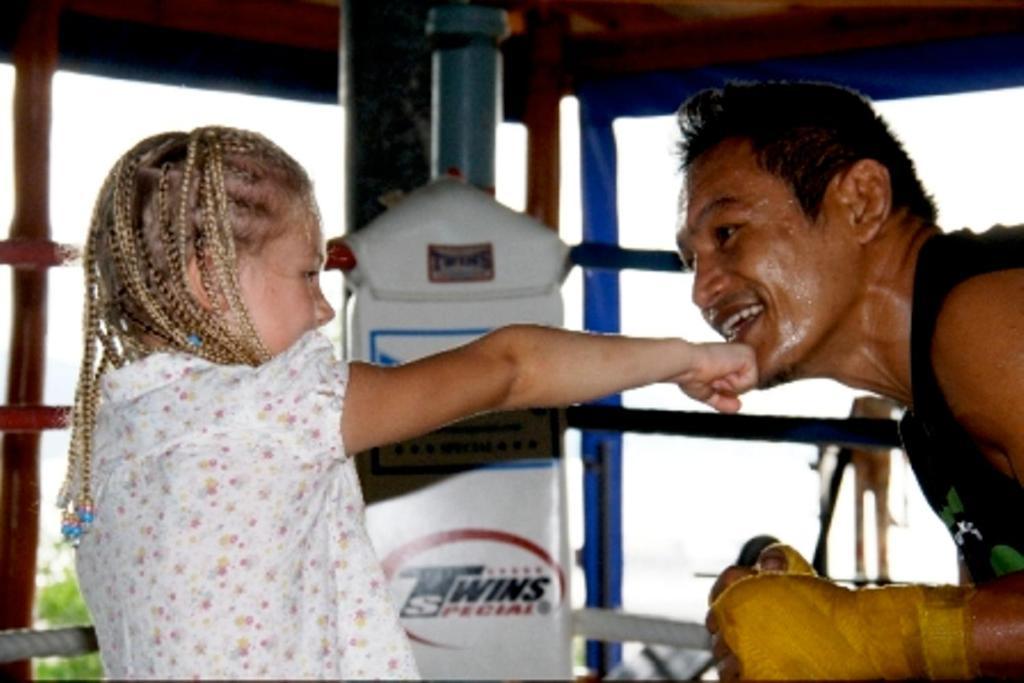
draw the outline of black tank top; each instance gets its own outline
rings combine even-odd
[[[913,411],[908,410],[899,424],[901,437],[910,462],[928,502],[948,527],[975,584],[984,583],[1002,575],[1024,570],[1024,488],[1015,479],[1005,476],[989,463],[966,431],[957,423],[937,383],[930,354],[937,318],[947,294],[959,283],[977,275],[1005,269],[1024,268],[1024,227],[1012,228],[996,227],[981,235],[965,231],[934,236],[925,243],[920,252],[915,275],[911,329],[911,372]],[[984,348],[962,350],[968,354],[985,354]],[[1020,387],[1024,403],[1024,387]]]

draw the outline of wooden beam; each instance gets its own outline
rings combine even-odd
[[[27,4],[13,49],[16,72],[13,106],[15,211],[9,235],[12,240],[49,240],[49,152],[51,120],[51,85],[58,55],[59,0],[39,0]],[[0,629],[25,628],[32,624],[38,538],[40,492],[39,481],[39,433],[3,434],[0,452],[0,583],[4,588],[4,599],[0,601]],[[39,405],[42,401],[45,358],[47,275],[45,270],[14,269],[12,276],[12,317],[7,396],[8,405]],[[28,680],[31,676],[30,661],[0,665],[0,680]]]
[[[275,44],[337,52],[340,38],[340,11],[337,3],[322,3],[291,0],[65,0],[64,5],[66,11],[112,20],[144,24],[163,28],[231,37]]]
[[[529,33],[530,38],[528,86],[525,105],[524,123],[528,132],[527,155],[527,185],[526,212],[534,218],[557,231],[559,226],[560,196],[560,103],[564,83],[562,48],[565,32],[563,17],[556,15],[532,15]]]
[[[806,11],[737,20],[710,20],[685,24],[670,24],[661,29],[633,33],[622,31],[598,37],[578,38],[571,43],[567,57],[573,74],[582,77],[618,75],[659,70],[681,70],[716,64],[829,53],[848,50],[953,38],[1024,31],[1024,5],[1018,4],[1012,8],[968,9],[872,9],[853,11]]]
[[[645,12],[656,10],[671,14],[696,13],[713,14],[726,12],[756,14],[786,11],[798,12],[807,9],[820,9],[839,10],[881,8],[887,9],[1010,8],[1024,6],[1024,0],[475,0],[479,4],[504,7],[510,11],[526,12],[537,9],[557,11],[564,14],[583,13],[590,11],[612,13],[624,16],[636,11]]]
[[[43,430],[58,430],[67,429],[71,415],[71,408],[67,406],[0,406],[0,432],[7,434],[21,432],[30,433],[37,433]]]
[[[81,256],[81,251],[79,247],[72,245],[55,243],[49,240],[0,240],[0,265],[7,265],[17,268],[42,269],[64,265],[78,260]]]

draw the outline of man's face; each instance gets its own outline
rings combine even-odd
[[[747,141],[727,140],[698,159],[688,173],[681,197],[681,227],[677,236],[682,256],[695,269],[693,299],[707,322],[726,339],[750,344],[756,352],[762,387],[802,377],[827,376],[829,352],[837,346],[832,336],[856,295],[857,283],[851,260],[856,253],[850,232],[830,223],[826,208],[814,222],[804,213],[788,184],[760,168]]]

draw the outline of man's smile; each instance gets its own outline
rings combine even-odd
[[[731,342],[740,341],[741,336],[761,315],[765,309],[764,305],[758,302],[742,301],[736,301],[736,297],[729,297],[702,311],[704,318],[722,337]],[[729,298],[735,299],[730,303]]]
[[[764,305],[756,304],[744,308],[732,314],[722,325],[721,332],[726,339],[731,342],[740,341],[741,334],[748,329],[761,314],[764,310]]]

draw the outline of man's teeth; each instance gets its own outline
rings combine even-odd
[[[763,311],[763,306],[759,305],[751,305],[734,313],[722,324],[721,329],[723,336],[730,340],[735,336],[737,329],[742,322],[759,314]]]

